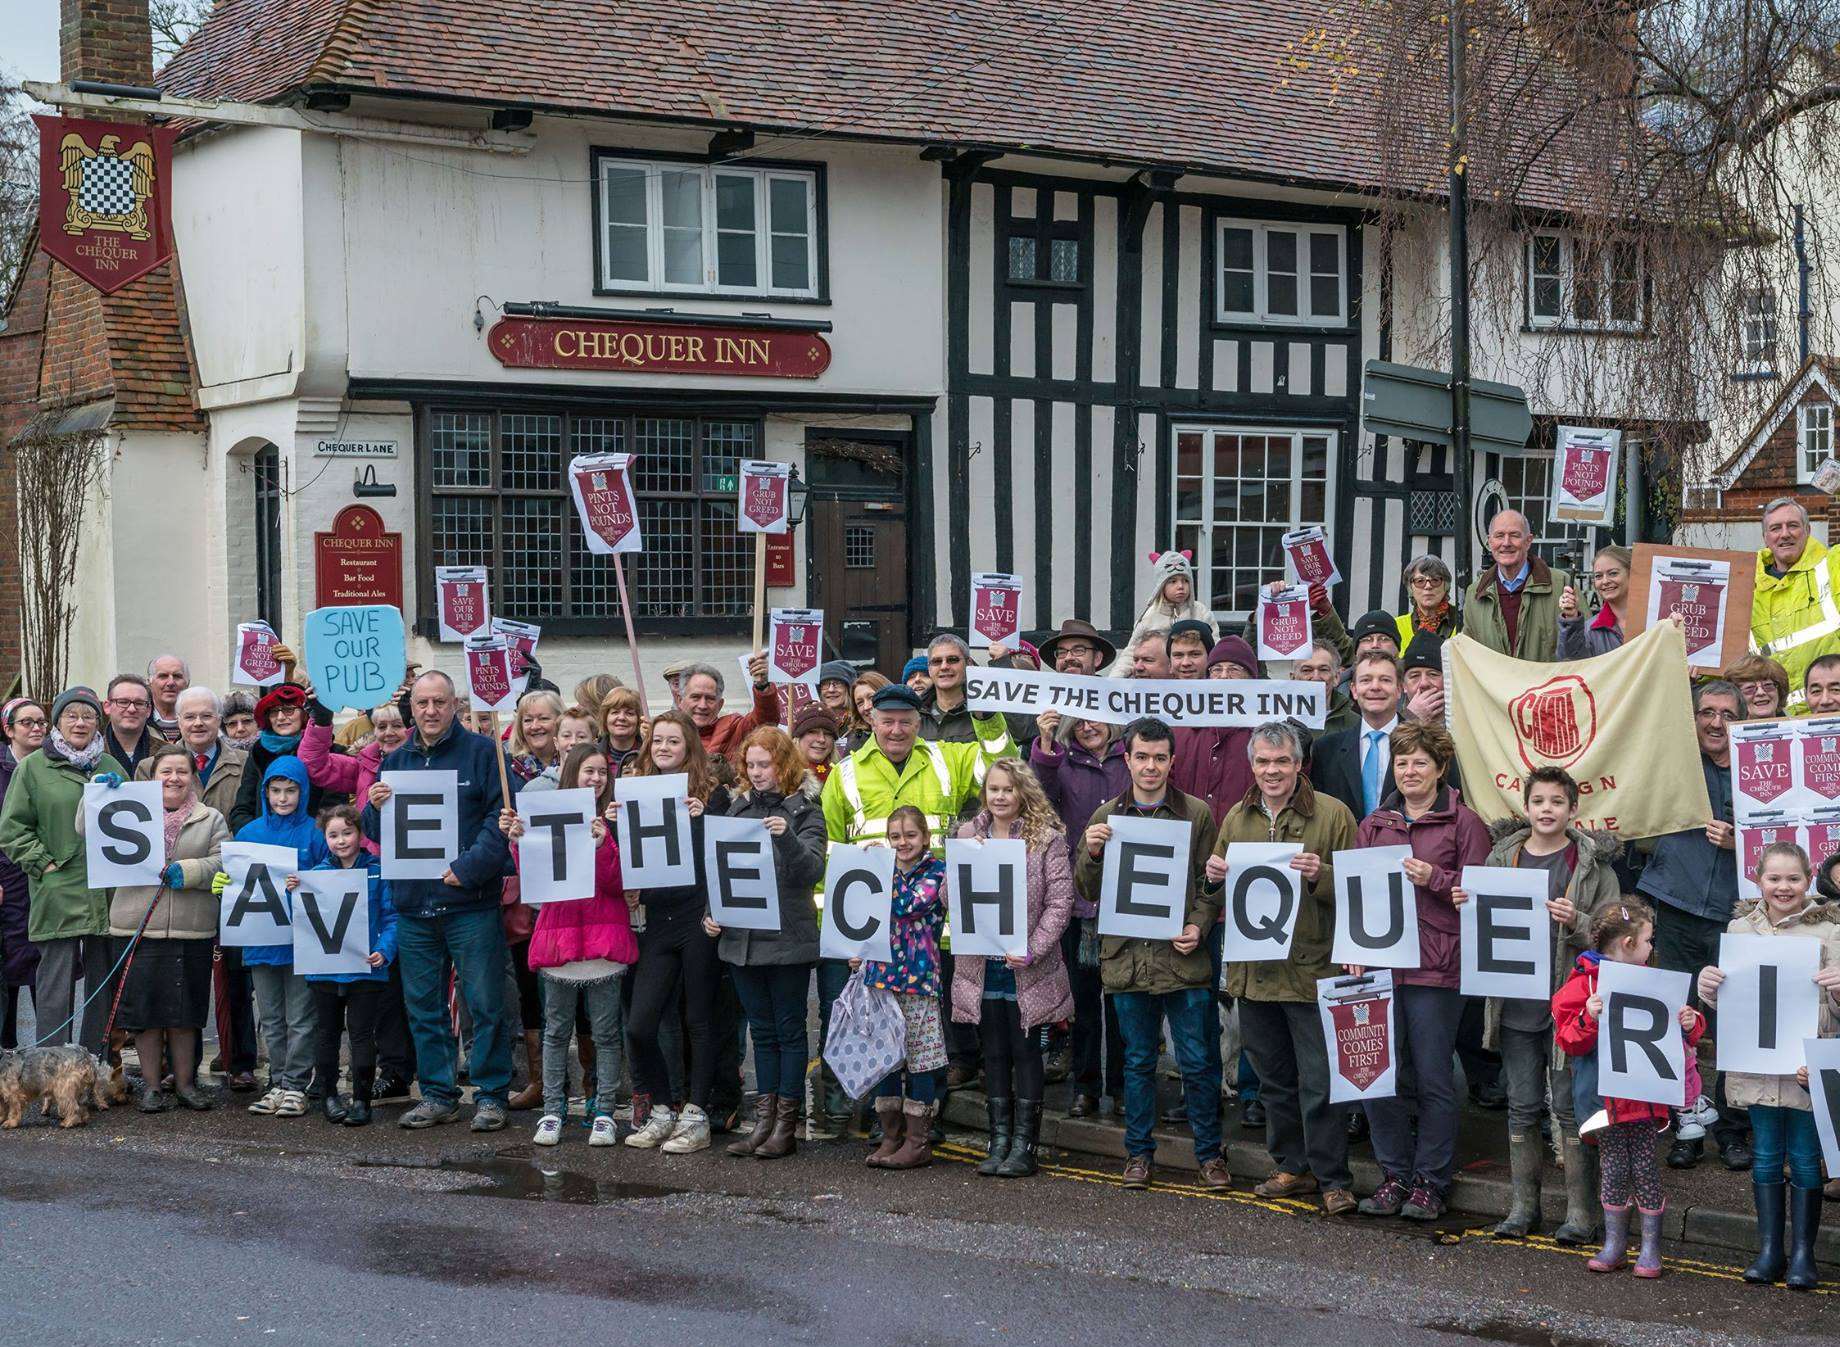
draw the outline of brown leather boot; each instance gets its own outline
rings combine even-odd
[[[543,1101],[541,1033],[537,1031],[526,1030],[524,1036],[527,1055],[528,1082],[525,1088],[509,1095],[506,1101],[507,1108],[514,1110],[525,1110],[538,1107]]]
[[[762,1094],[757,1099],[757,1108],[755,1121],[749,1134],[725,1147],[730,1156],[744,1157],[754,1155],[773,1129],[776,1112],[774,1095]]]
[[[925,1103],[910,1100],[905,1103],[906,1135],[900,1148],[883,1166],[889,1169],[911,1169],[930,1165],[933,1159],[929,1134],[930,1128],[931,1106]]]
[[[754,1151],[755,1157],[764,1159],[779,1158],[795,1153],[797,1147],[796,1130],[799,1102],[795,1097],[776,1097],[777,1108],[771,1133]]]
[[[882,1140],[876,1150],[868,1156],[865,1162],[868,1167],[885,1168],[893,1157],[902,1150],[905,1131],[901,1099],[878,1098],[875,1102],[875,1108],[882,1131]],[[924,1121],[921,1125],[924,1134]]]

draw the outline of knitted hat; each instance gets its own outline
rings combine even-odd
[[[1433,633],[1421,630],[1411,641],[1402,659],[1402,672],[1408,672],[1414,669],[1434,669],[1442,672],[1441,639]]]
[[[1188,636],[1197,637],[1205,650],[1214,640],[1214,629],[1206,622],[1192,618],[1175,622],[1169,629],[1168,640],[1171,645],[1179,638]]]
[[[1248,641],[1239,636],[1227,636],[1214,645],[1207,657],[1207,667],[1211,670],[1214,666],[1225,663],[1235,664],[1247,671],[1250,676],[1257,677],[1258,663],[1254,649]]]
[[[1357,649],[1366,637],[1377,635],[1386,636],[1398,648],[1398,620],[1391,614],[1383,610],[1373,610],[1363,615],[1355,624],[1349,634]]]
[[[275,709],[284,706],[304,707],[307,700],[306,690],[296,685],[283,683],[275,686],[255,704],[255,716],[259,726],[266,729]]]
[[[926,674],[929,668],[928,661],[925,656],[917,655],[908,660],[902,669],[900,681],[904,683],[916,674]]]
[[[52,707],[51,722],[54,727],[65,709],[72,705],[88,705],[100,720],[102,713],[101,701],[96,693],[88,686],[76,685],[62,692],[55,700]]]
[[[853,684],[859,674],[855,665],[845,660],[826,661],[819,669],[818,680],[819,686],[828,681],[839,681],[847,686]]]
[[[828,733],[835,739],[839,733],[839,728],[836,720],[829,711],[820,706],[813,705],[803,710],[793,722],[792,735],[794,739],[801,738],[808,733],[821,730]]]
[[[1193,583],[1194,575],[1191,552],[1171,550],[1160,553],[1149,553],[1152,564],[1152,594],[1160,595],[1163,586],[1169,579],[1179,575]]]

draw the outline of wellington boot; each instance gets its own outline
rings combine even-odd
[[[1013,1143],[1015,1103],[1011,1097],[987,1097],[988,1146],[986,1159],[977,1166],[976,1172],[981,1176],[990,1177],[998,1175],[1008,1156]]]
[[[1499,1238],[1520,1238],[1539,1230],[1541,1214],[1541,1174],[1544,1158],[1544,1146],[1537,1128],[1522,1133],[1510,1132],[1509,1148],[1512,1188],[1511,1208],[1508,1214],[1494,1229],[1493,1234]]]
[[[1779,1179],[1774,1183],[1753,1182],[1753,1198],[1757,1221],[1758,1257],[1742,1274],[1744,1281],[1755,1284],[1768,1284],[1781,1281],[1786,1270],[1787,1258],[1784,1246],[1785,1214],[1785,1183]]]
[[[881,1141],[875,1151],[868,1156],[865,1162],[868,1167],[885,1168],[890,1160],[901,1150],[905,1132],[902,1109],[902,1101],[898,1098],[878,1098],[875,1102],[875,1111],[881,1130]]]
[[[1562,1151],[1565,1176],[1566,1208],[1565,1220],[1553,1234],[1559,1244],[1573,1247],[1587,1245],[1596,1236],[1599,1207],[1596,1187],[1597,1167],[1594,1158],[1581,1141],[1575,1125],[1564,1127],[1562,1138]]]

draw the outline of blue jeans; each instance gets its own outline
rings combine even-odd
[[[745,1013],[754,1048],[756,1087],[759,1094],[775,1094],[789,1101],[801,1099],[808,1060],[807,1001],[813,965],[802,963],[776,966],[731,966],[733,982]]]
[[[457,1102],[456,1049],[447,1008],[448,971],[450,967],[473,1024],[470,1076],[478,1101],[504,1104],[512,1074],[512,1037],[504,1000],[505,970],[508,951],[497,906],[428,917],[398,916],[397,934],[405,1007],[416,1052],[417,1074],[422,1097],[444,1105]]]
[[[1195,1155],[1199,1164],[1221,1157],[1218,1067],[1210,1076],[1206,1048],[1212,992],[1210,988],[1191,988],[1171,993],[1124,992],[1112,994],[1124,1042],[1126,1146],[1128,1156],[1154,1156],[1153,1128],[1156,1118],[1156,1069],[1165,1018],[1168,1022],[1183,1083],[1189,1125],[1194,1138]]]
[[[1428,1181],[1441,1196],[1447,1193],[1453,1176],[1458,1118],[1453,1066],[1456,1039],[1465,1001],[1457,989],[1407,984],[1396,989],[1394,1031],[1414,1069],[1415,1087],[1400,1095],[1366,1101],[1363,1106],[1370,1124],[1373,1153],[1385,1175],[1411,1185]],[[1416,1103],[1416,1132],[1410,1109]]]
[[[1786,1158],[1791,1186],[1801,1190],[1819,1189],[1823,1186],[1821,1149],[1816,1121],[1811,1110],[1754,1105],[1749,1110],[1752,1133],[1754,1182],[1772,1184],[1781,1182]]]

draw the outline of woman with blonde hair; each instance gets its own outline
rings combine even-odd
[[[999,959],[961,953],[956,957],[952,991],[953,1020],[979,1025],[984,1064],[990,1142],[987,1158],[977,1169],[984,1176],[1025,1177],[1035,1174],[1045,1076],[1039,1028],[1072,1017],[1074,1004],[1060,943],[1072,914],[1074,894],[1071,865],[1061,820],[1032,769],[1015,759],[1002,759],[990,764],[984,783],[982,810],[958,830],[958,837],[980,841],[1018,839],[1026,846],[1026,951]]]
[[[609,763],[616,777],[632,767],[643,746],[645,728],[639,696],[631,689],[621,686],[611,689],[599,703],[596,715],[602,742],[607,751]]]
[[[559,767],[561,758],[557,735],[565,708],[559,694],[549,689],[528,692],[519,699],[515,710],[511,734],[507,747],[509,768],[523,781],[528,782],[552,767]]]

